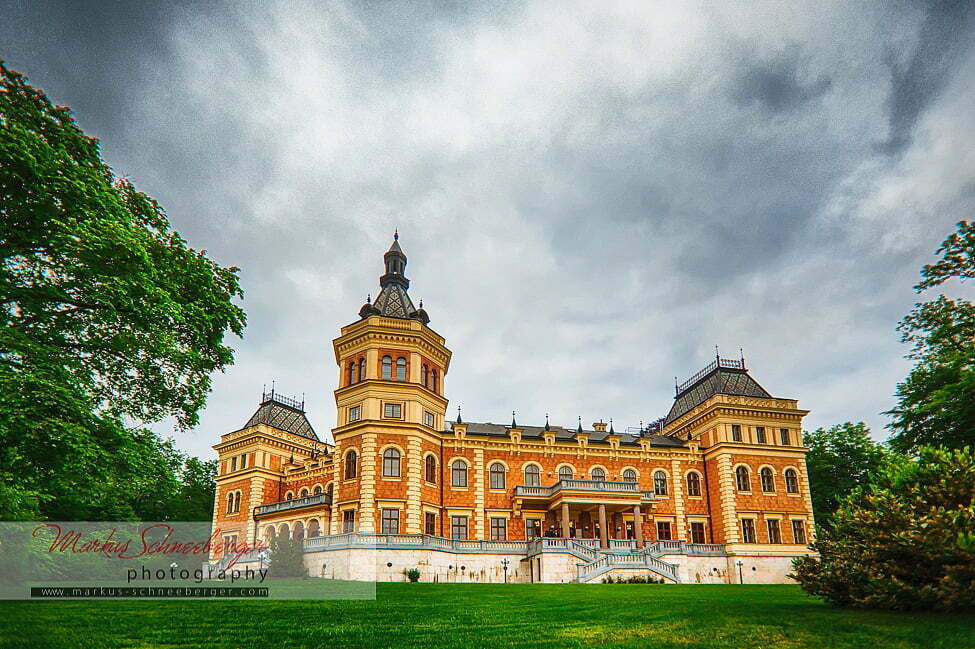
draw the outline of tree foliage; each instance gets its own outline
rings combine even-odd
[[[184,467],[152,434],[131,426],[173,417],[181,427],[194,426],[210,388],[210,374],[232,363],[233,352],[223,341],[227,331],[240,335],[246,318],[233,299],[241,296],[237,268],[222,268],[171,230],[161,206],[126,180],[118,178],[100,157],[98,142],[78,129],[68,109],[55,106],[23,77],[0,64],[0,344],[0,493],[0,515],[4,518],[126,519],[155,516],[158,490]]]
[[[794,562],[795,577],[806,591],[841,606],[869,608],[955,610],[975,608],[975,455],[970,448],[959,450],[921,447],[916,458],[895,455],[873,478],[870,483],[844,499],[834,518],[833,529],[824,531],[812,545],[820,557],[800,557]]]
[[[269,562],[269,574],[273,577],[308,577],[308,572],[304,563],[302,542],[288,536],[277,535],[271,542],[271,548]]]
[[[891,446],[897,450],[912,452],[922,445],[929,444],[958,448],[975,443],[975,303],[941,295],[935,299],[917,304],[899,325],[903,341],[913,346],[909,356],[917,362],[908,377],[897,388],[898,405],[888,413],[893,415]],[[957,231],[947,238],[937,252],[942,257],[939,261],[922,268],[922,281],[914,288],[920,293],[951,281],[962,282],[975,278],[975,223],[961,221]]]
[[[886,460],[889,452],[870,437],[871,430],[862,422],[855,423],[848,422],[826,429],[820,428],[814,431],[804,433],[803,443],[809,450],[806,457],[807,469],[810,482],[814,517],[818,525],[829,527],[832,522],[832,517],[840,501],[866,480],[869,475],[879,469]]]

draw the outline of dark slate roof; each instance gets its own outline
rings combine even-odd
[[[717,394],[771,398],[773,397],[747,373],[747,369],[735,369],[718,366],[677,394],[673,405],[665,420],[665,425],[670,423]]]
[[[262,402],[258,409],[245,424],[244,428],[259,424],[263,424],[316,441],[320,441],[303,411],[297,408],[280,403],[276,400],[269,398]]]
[[[466,432],[470,435],[481,435],[493,437],[507,437],[510,426],[501,424],[468,422]],[[566,429],[560,426],[550,425],[550,432],[554,432],[557,441],[563,442],[574,441],[577,431],[573,429]],[[683,445],[680,440],[669,436],[653,435],[651,439],[651,446],[658,446],[679,447]],[[544,426],[524,426],[519,427],[522,431],[522,439],[543,439]],[[590,444],[609,444],[606,438],[610,433],[590,430],[581,431],[588,436]],[[625,446],[639,446],[638,437],[625,433],[614,433],[620,437],[620,445]],[[454,425],[453,421],[449,423],[452,429]]]
[[[394,283],[390,283],[383,287],[381,291],[373,303],[373,306],[378,310],[379,314],[388,317],[405,319],[409,319],[416,310],[405,288],[398,284]]]

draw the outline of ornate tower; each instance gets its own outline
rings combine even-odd
[[[380,278],[381,291],[373,302],[367,301],[359,311],[359,320],[342,328],[340,336],[332,341],[339,370],[339,387],[335,391],[337,424],[333,431],[335,445],[333,514],[330,532],[336,534],[354,530],[366,532],[380,531],[419,532],[426,513],[439,510],[439,492],[426,486],[424,479],[428,455],[434,455],[432,462],[439,463],[439,437],[435,434],[443,429],[447,400],[442,394],[451,356],[444,339],[428,326],[429,318],[421,306],[416,308],[408,295],[409,281],[405,275],[407,258],[398,243],[398,232],[384,257],[385,271]]]

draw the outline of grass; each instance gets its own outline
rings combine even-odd
[[[218,647],[222,648],[363,647],[548,647],[563,649],[578,647],[783,648],[975,648],[975,616],[840,610],[806,596],[796,586],[646,585],[451,585],[447,584],[378,584],[376,600],[334,601],[203,600],[187,601],[0,601],[0,648],[159,648]]]

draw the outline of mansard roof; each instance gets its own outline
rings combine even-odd
[[[307,418],[303,408],[303,402],[276,394],[273,391],[269,394],[262,395],[262,400],[258,409],[250,418],[244,426],[244,428],[262,424],[315,441],[320,441]]]
[[[467,425],[467,434],[494,437],[507,437],[511,426],[489,422],[483,423],[470,422],[462,425]],[[548,432],[555,433],[556,442],[572,442],[579,433],[575,430],[571,430],[560,426],[550,425]],[[520,426],[522,439],[541,440],[546,430],[544,425],[540,426]],[[682,441],[673,437],[658,435],[649,436],[652,446],[683,447]],[[607,438],[611,433],[583,429],[582,433],[587,435],[589,444],[603,445],[609,445]],[[639,437],[626,433],[614,433],[620,437],[621,446],[639,446]],[[456,424],[448,422],[452,429]]]
[[[408,319],[416,310],[405,288],[399,284],[392,283],[384,286],[373,303],[374,308],[378,310],[378,315],[395,318]]]
[[[674,403],[665,420],[665,426],[717,394],[766,398],[773,397],[749,375],[743,360],[716,358],[709,365],[678,387]]]
[[[391,318],[419,320],[424,324],[429,324],[429,317],[422,307],[422,300],[419,310],[415,307],[408,293],[410,282],[405,273],[407,258],[398,241],[398,230],[394,235],[394,240],[388,251],[384,255],[385,272],[380,278],[381,291],[373,302],[368,299],[359,312],[360,318],[367,318],[374,315],[378,315]]]

